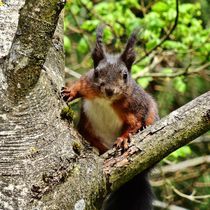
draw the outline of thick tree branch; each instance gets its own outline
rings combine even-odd
[[[73,167],[68,174],[65,181],[57,186],[55,185],[51,191],[40,195],[45,204],[43,205],[52,207],[56,202],[56,206],[59,206],[64,209],[73,209],[78,205],[82,205],[86,209],[98,209],[102,203],[105,196],[109,191],[115,190],[138,173],[147,168],[152,166],[170,153],[194,139],[209,130],[210,126],[210,91],[209,91],[162,119],[155,124],[134,136],[132,137],[131,141],[132,143],[127,151],[122,155],[118,155],[114,148],[96,160],[96,155],[88,155],[82,148],[81,154],[76,157]],[[38,201],[35,199],[32,206],[38,206]],[[76,193],[73,198],[68,199],[73,193]],[[89,183],[83,186],[85,180]],[[68,200],[68,204],[65,203],[66,199]],[[90,196],[91,200],[88,200],[88,196]],[[69,167],[67,163],[67,170]]]
[[[210,91],[209,91],[184,106],[173,112],[168,116],[164,118],[159,121],[154,125],[146,129],[138,134],[132,138],[132,144],[128,150],[122,156],[112,157],[115,151],[111,151],[105,155],[104,171],[108,178],[111,189],[116,189],[124,183],[129,180],[138,173],[151,166],[155,164],[172,152],[184,145],[188,143],[197,137],[206,132],[210,129]]]
[[[56,28],[59,15],[64,5],[65,1],[63,0],[54,0],[50,1],[40,0],[36,1],[32,0],[27,0],[24,5],[20,11],[20,15],[19,20],[18,27],[15,35],[8,55],[4,65],[4,72],[6,76],[8,84],[10,96],[10,99],[16,99],[16,100],[22,96],[26,95],[37,82],[40,76],[41,70],[46,58],[46,56],[51,45],[53,35]]]
[[[63,59],[61,37],[55,38],[53,44],[51,42],[54,28],[57,20],[56,16],[61,8],[55,3],[60,1],[37,1],[27,0],[20,13],[19,27],[10,50],[5,62],[0,61],[0,68],[4,62],[4,74],[0,71],[0,175],[0,209],[79,209],[100,209],[101,204],[106,195],[110,190],[107,186],[114,190],[139,172],[159,161],[168,154],[209,129],[209,118],[210,96],[209,92],[191,102],[132,138],[132,144],[127,152],[121,156],[113,157],[114,149],[100,158],[87,144],[81,145],[81,139],[71,125],[67,125],[60,117],[62,104],[59,95],[59,90],[62,84],[63,66]],[[17,104],[8,103],[5,92],[19,99]],[[62,34],[61,24],[57,27],[58,34]],[[40,71],[48,53],[44,70]],[[6,74],[8,80],[3,79]],[[54,9],[50,9],[51,5]]]

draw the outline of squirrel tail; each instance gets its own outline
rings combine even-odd
[[[110,194],[110,195],[105,202],[104,207],[101,209],[106,210],[151,210],[154,208],[152,207],[153,193],[151,187],[149,183],[148,176],[149,171],[147,170],[146,170],[136,176],[130,181],[128,182],[116,191]]]

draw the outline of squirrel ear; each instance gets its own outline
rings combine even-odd
[[[134,46],[136,42],[136,37],[139,31],[140,30],[135,30],[131,35],[128,40],[126,46],[124,50],[120,56],[120,58],[125,64],[129,71],[131,70],[131,67],[134,61],[135,61],[136,55],[135,51],[134,50]]]
[[[92,52],[92,57],[94,65],[94,68],[96,68],[101,60],[105,58],[105,52],[102,39],[103,35],[103,31],[104,27],[105,26],[101,25],[97,27],[96,34],[96,44],[94,50]]]

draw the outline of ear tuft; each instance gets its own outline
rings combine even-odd
[[[137,35],[139,32],[139,31],[137,28],[131,35],[128,40],[126,45],[125,49],[120,56],[120,58],[125,64],[129,71],[131,70],[131,67],[134,61],[135,61],[136,55],[135,51],[134,50],[134,46],[136,42],[137,36]]]
[[[94,68],[96,68],[101,60],[105,58],[105,52],[103,44],[103,33],[104,25],[99,25],[96,30],[96,44],[94,50],[92,52],[92,57],[94,65]]]

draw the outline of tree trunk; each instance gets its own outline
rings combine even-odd
[[[64,5],[63,0],[36,0],[15,0],[4,3],[0,8],[0,143],[0,209],[73,209],[77,210],[90,209],[100,209],[102,201],[110,190],[115,190],[125,182],[146,168],[156,163],[173,151],[210,129],[210,92],[201,96],[132,138],[132,143],[126,153],[120,156],[113,150],[100,157],[87,144],[83,144],[81,138],[71,125],[61,119],[60,113],[64,105],[60,97],[60,89],[63,83],[64,75],[63,28],[63,15],[61,11]]]

